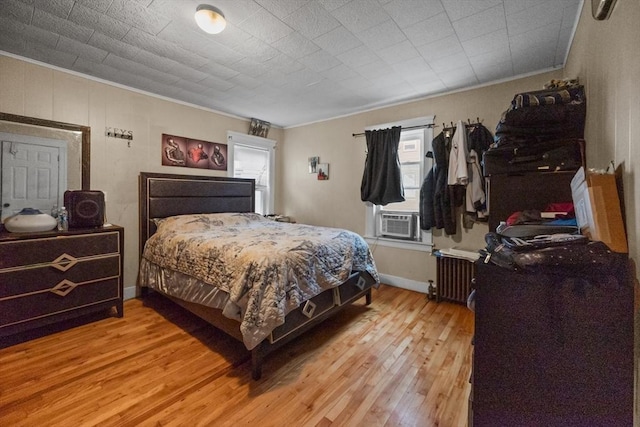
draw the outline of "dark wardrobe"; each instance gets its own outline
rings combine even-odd
[[[476,315],[471,392],[469,402],[470,426],[559,426],[620,427],[633,425],[633,381],[634,377],[633,320],[634,291],[627,255],[610,253],[606,268],[588,269],[551,269],[547,272],[516,272],[478,260],[477,267],[475,311]]]

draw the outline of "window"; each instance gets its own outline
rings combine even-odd
[[[398,151],[405,198],[405,202],[390,203],[384,206],[379,206],[367,203],[366,237],[374,240],[379,244],[423,250],[429,250],[432,242],[431,232],[419,229],[419,213],[420,189],[424,178],[432,166],[432,160],[426,156],[433,138],[433,132],[431,127],[411,128],[419,126],[432,124],[434,117],[422,117],[409,120],[372,126],[367,129],[381,129],[400,125],[402,128]]]
[[[418,212],[419,206],[419,194],[424,175],[425,175],[423,158],[426,153],[423,149],[424,133],[424,129],[415,129],[401,132],[398,153],[401,168],[401,172],[405,198],[405,202],[392,203],[380,207],[381,210],[412,212]]]
[[[227,136],[229,157],[228,165],[229,165],[228,175],[234,177],[255,179],[255,211],[263,215],[274,213],[275,148],[276,141],[229,131]]]

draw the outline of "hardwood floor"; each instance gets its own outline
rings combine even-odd
[[[242,345],[155,294],[144,303],[140,300],[125,301],[125,318],[104,317],[98,321],[0,349],[0,426],[152,426],[239,426],[465,426],[467,420],[473,315],[465,306],[428,301],[423,294],[382,285],[373,295],[372,306],[359,301],[299,339],[283,347],[267,358],[261,381],[252,381],[249,354]]]

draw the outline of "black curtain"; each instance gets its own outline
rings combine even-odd
[[[367,146],[367,155],[361,187],[361,200],[370,202],[377,205],[384,205],[395,202],[405,201],[401,175],[400,164],[398,157],[398,149],[401,131],[401,127],[395,126],[389,129],[365,131]]]

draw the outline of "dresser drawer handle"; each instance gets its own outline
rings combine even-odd
[[[76,258],[70,255],[64,253],[53,261],[52,267],[64,272],[68,270],[74,266],[78,261]]]
[[[312,318],[316,308],[316,304],[310,300],[308,300],[302,310],[302,313],[310,319]]]
[[[66,279],[65,279],[60,282],[53,288],[50,291],[55,294],[63,297],[70,293],[70,292],[78,286],[79,285]]]

